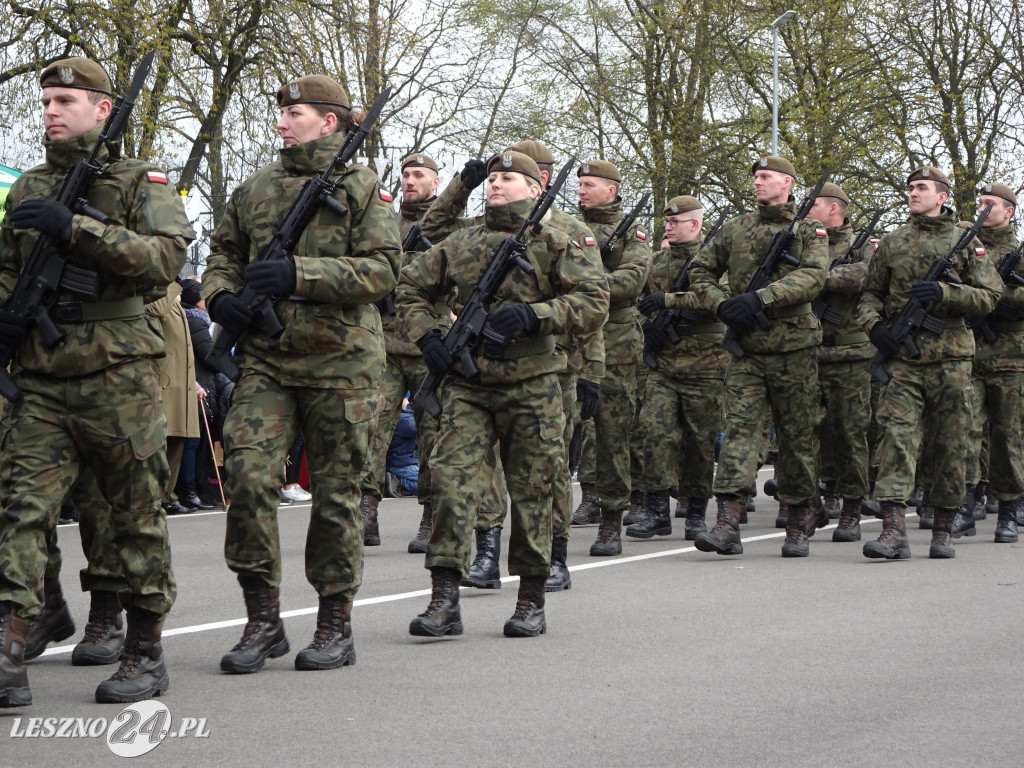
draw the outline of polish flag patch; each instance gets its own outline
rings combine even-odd
[[[149,182],[166,184],[168,183],[168,179],[165,173],[157,171],[148,171],[147,174],[147,179]]]
[[[984,248],[975,248],[976,255],[981,256],[987,255],[986,254],[986,252]]]
[[[636,233],[636,237],[641,240],[644,241],[646,240],[646,234],[642,231],[637,229]]]
[[[827,237],[827,231],[824,229],[820,229],[820,228],[815,230],[815,234],[819,236],[826,237]]]
[[[593,246],[597,243],[596,242],[594,238],[589,236],[585,236],[584,239],[584,244],[588,246]]]
[[[389,203],[393,202],[393,198],[391,194],[384,189],[379,187],[379,195],[382,200]]]

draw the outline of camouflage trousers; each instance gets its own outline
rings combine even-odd
[[[477,514],[475,529],[481,531],[486,531],[499,526],[503,526],[508,512],[508,490],[506,484],[504,471],[496,444],[487,453],[479,468],[481,474],[488,486],[488,490],[481,499]]]
[[[16,380],[24,396],[9,406],[3,425],[0,495],[4,511],[0,523],[0,600],[15,603],[17,615],[30,622],[39,615],[43,602],[43,583],[59,507],[82,472],[88,467],[106,504],[101,517],[110,532],[102,545],[117,554],[118,570],[127,582],[126,603],[166,618],[176,597],[165,514],[160,504],[169,473],[164,447],[166,423],[162,408],[160,383],[155,361],[145,359],[126,362],[88,376],[65,379],[23,373]]]
[[[645,435],[645,463],[641,489],[648,492],[674,490],[678,482],[680,499],[695,498],[707,499],[711,497],[714,474],[715,450],[723,419],[721,401],[723,382],[721,378],[693,378],[681,379],[654,371],[648,378],[646,396],[641,414],[641,421]]]
[[[602,379],[597,411],[594,418],[595,448],[595,466],[601,468],[596,477],[596,490],[601,500],[601,509],[614,512],[628,509],[631,486],[630,467],[630,434],[635,416],[637,399],[636,380],[636,369],[633,364],[607,365],[605,375]]]
[[[596,459],[596,441],[594,419],[592,418],[581,422],[581,427],[583,431],[582,444],[578,474],[579,482],[595,485],[597,480]]]
[[[363,526],[359,509],[360,497],[359,474],[365,460],[378,393],[283,386],[270,376],[246,369],[233,392],[224,427],[226,491],[230,499],[226,525],[225,554],[228,567],[240,576],[257,576],[273,588],[281,584],[281,555],[278,525],[278,488],[283,483],[286,455],[298,429],[302,430],[313,499],[305,550],[305,577],[321,597],[338,595],[352,601],[361,583],[363,570]]]
[[[817,377],[816,347],[773,354],[748,353],[741,359],[731,358],[726,365],[724,404],[726,415],[724,433],[713,489],[716,498],[729,495],[744,498],[754,490],[758,463],[763,451],[763,433],[769,418],[774,423],[778,447],[776,474],[779,500],[795,506],[807,505],[817,490],[816,466],[818,425],[820,420],[820,400]]]
[[[562,391],[555,373],[499,386],[474,384],[461,379],[448,378],[441,394],[442,412],[438,436],[431,458],[434,511],[434,520],[426,558],[426,568],[443,567],[465,572],[468,563],[472,533],[480,506],[491,489],[491,479],[480,468],[497,442],[511,504],[511,525],[508,564],[510,574],[524,576],[548,576],[551,552],[554,482],[559,473],[567,472],[563,436]]]
[[[646,364],[641,361],[635,365],[637,386],[637,392],[634,417],[630,431],[630,472],[632,488],[641,488],[645,461],[645,437],[642,425],[641,414],[646,397],[646,388],[648,379],[652,371]]]
[[[912,491],[923,437],[928,436],[934,479],[931,487],[930,502],[937,507],[958,507],[964,498],[968,438],[975,417],[974,398],[970,375],[971,361],[952,360],[929,364],[909,364],[899,359],[889,362],[890,381],[883,387],[877,409],[878,439],[875,454],[879,469],[875,485],[874,499],[905,504]]]
[[[866,370],[864,361],[819,363],[818,374],[823,414],[820,430],[820,478],[826,481],[835,481],[842,496],[851,499],[864,499],[869,493],[868,469],[870,456],[868,438],[871,421],[871,376]]]
[[[974,458],[968,457],[968,471],[976,466],[975,480],[988,480],[990,494],[1002,501],[1010,501],[1024,496],[1024,437],[1022,437],[1021,422],[1024,417],[1024,372],[974,373],[972,383],[979,414],[978,423],[970,449]]]
[[[558,375],[562,397],[562,407],[565,424],[563,435],[563,448],[566,458],[564,470],[555,476],[553,497],[553,538],[569,538],[573,511],[573,486],[568,464],[568,454],[578,410],[576,397],[577,375],[573,373],[563,373]]]
[[[393,355],[389,353],[381,382],[373,433],[360,480],[361,490],[371,492],[379,501],[383,496],[386,468],[386,456],[401,410],[403,399],[408,391],[412,397],[416,393],[428,372],[425,364],[420,356]],[[420,459],[417,481],[419,499],[425,503],[430,497],[430,486],[428,457],[436,435],[436,421],[413,403],[413,412],[416,426],[417,446]]]

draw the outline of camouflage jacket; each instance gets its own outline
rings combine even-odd
[[[923,278],[935,259],[945,257],[962,233],[951,210],[944,209],[939,216],[911,215],[908,223],[882,238],[871,261],[865,290],[858,305],[858,317],[864,331],[869,333],[875,324],[897,314],[910,298],[910,287]],[[974,240],[971,245],[953,256],[953,270],[962,282],[962,286],[942,281],[942,299],[931,304],[930,313],[947,322],[948,327],[939,335],[923,331],[915,339],[922,354],[917,360],[909,360],[905,347],[897,352],[896,358],[921,365],[955,359],[971,359],[975,350],[974,336],[961,319],[967,316],[985,315],[996,306],[1002,285],[994,266],[980,241]]]
[[[990,327],[997,333],[997,338],[989,343],[981,334],[975,334],[976,348],[974,370],[979,373],[1024,372],[1024,288],[1013,286],[1004,286],[999,303],[1017,311],[1022,319],[1017,321],[1004,321],[993,317],[989,318]],[[978,236],[985,247],[989,258],[996,267],[1003,256],[1017,247],[1018,241],[1011,225],[995,229],[982,226]],[[1024,276],[1024,260],[1015,269],[1016,274]]]
[[[554,348],[553,335],[559,333],[584,333],[599,326],[603,321],[608,301],[607,283],[599,260],[592,257],[546,218],[539,233],[529,233],[526,257],[535,268],[534,275],[515,268],[508,274],[491,305],[492,312],[508,304],[529,303],[540,321],[539,333],[528,339],[512,339],[502,360],[488,359],[479,351],[474,355],[484,384],[500,384],[521,381],[538,375],[566,370],[566,358]],[[436,304],[439,299],[450,297],[456,315],[478,283],[495,249],[518,228],[534,204],[533,200],[522,200],[500,206],[487,206],[481,225],[458,231],[416,258],[403,269],[396,300],[397,309],[412,338],[419,339],[431,329],[439,327]],[[456,363],[455,373],[462,371]]]
[[[828,235],[830,264],[847,258],[851,263],[838,265],[830,269],[821,298],[827,302],[829,308],[838,312],[842,317],[840,324],[832,324],[822,319],[823,341],[818,354],[819,363],[870,360],[875,351],[857,318],[857,306],[866,282],[870,256],[874,253],[874,245],[869,241],[859,253],[849,253],[853,238],[852,227],[848,219],[840,227],[827,228]]]
[[[641,358],[643,338],[636,302],[645,283],[650,268],[651,252],[643,233],[635,223],[616,243],[608,259],[602,258],[609,286],[610,298],[608,319],[603,328],[605,365],[637,364]],[[588,226],[599,244],[611,235],[623,217],[621,198],[613,202],[592,208],[579,207],[583,221]]]
[[[389,195],[381,191],[377,177],[363,165],[349,164],[343,171],[334,197],[349,209],[343,217],[325,206],[314,216],[295,249],[296,285],[293,296],[281,299],[274,308],[286,330],[276,339],[268,337],[258,326],[241,337],[235,353],[239,367],[261,371],[287,386],[349,389],[354,397],[376,393],[385,358],[380,316],[374,303],[394,289],[401,263],[399,230]],[[260,169],[234,190],[221,222],[211,238],[211,251],[203,278],[202,295],[208,302],[222,291],[237,292],[242,287],[244,266],[256,260],[310,176],[326,167],[344,139],[343,134],[335,134],[280,150],[280,159]]]
[[[685,289],[689,287],[689,272],[683,291],[672,292],[673,285],[686,263],[700,251],[703,241],[699,238],[689,242],[673,244],[655,253],[648,283],[648,294],[665,292],[667,309],[681,309],[696,318],[693,322],[683,321],[676,326],[681,338],[677,345],[669,341],[655,353],[659,366],[657,371],[680,379],[703,378],[723,378],[725,364],[729,355],[720,345],[724,334],[725,326],[701,304],[693,292]]]
[[[142,306],[163,296],[185,262],[187,245],[194,239],[194,232],[187,219],[180,199],[162,171],[155,166],[134,159],[115,157],[103,146],[97,157],[104,170],[87,195],[89,204],[109,217],[106,224],[84,215],[73,216],[70,242],[64,254],[68,263],[98,273],[99,294],[93,299],[68,292],[57,293],[56,302],[82,302],[82,312],[112,309],[120,302],[126,313],[113,319],[58,324],[67,337],[51,349],[33,327],[13,359],[12,373],[24,370],[63,378],[86,375],[137,357],[161,357],[166,351],[158,320],[143,313]],[[80,137],[60,142],[45,141],[45,163],[26,172],[15,181],[4,204],[6,213],[30,198],[56,198],[69,167],[88,157],[100,134],[99,128]],[[11,294],[39,236],[36,230],[13,230],[5,216],[0,232],[0,297]]]
[[[784,264],[776,271],[773,283],[755,292],[772,323],[766,330],[758,327],[739,336],[739,344],[745,351],[762,354],[783,353],[818,345],[821,339],[820,325],[809,304],[823,288],[829,265],[826,233],[817,221],[806,219],[798,224],[789,252],[800,263],[796,267]],[[796,204],[792,200],[779,205],[759,205],[757,211],[728,220],[713,241],[695,258],[689,272],[692,289],[704,306],[716,316],[719,305],[726,299],[744,292],[778,231],[787,227],[796,216]],[[722,286],[721,277],[728,272],[729,287]]]
[[[382,312],[382,323],[384,334],[386,352],[389,356],[396,355],[416,357],[420,357],[420,351],[414,343],[407,338],[397,319],[397,315],[388,315]],[[402,201],[399,207],[399,226],[402,243],[414,225],[421,220],[435,198],[431,196],[429,200],[413,203]],[[403,252],[403,265],[409,263],[417,253],[413,252]]]

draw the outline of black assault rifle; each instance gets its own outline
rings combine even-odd
[[[776,232],[772,242],[743,293],[754,293],[772,282],[772,275],[779,266],[784,263],[796,267],[800,262],[787,252],[794,238],[798,223],[807,217],[829,174],[825,172],[814,187],[802,201],[794,218],[787,227]],[[739,332],[729,326],[720,345],[738,358],[744,357],[745,353],[738,341]],[[770,327],[772,323],[761,306],[756,313],[757,324],[763,329]]]
[[[611,256],[618,240],[622,238],[632,225],[649,201],[651,196],[649,192],[645,194],[638,204],[622,219],[616,228],[606,240],[598,245],[603,260],[607,261]]]
[[[838,266],[852,264],[851,254],[857,254],[867,241],[881,217],[884,210],[880,208],[875,211],[867,225],[861,228],[845,256],[837,258],[830,265],[830,272]],[[839,325],[842,321],[842,316],[840,312],[830,306],[825,297],[825,293],[823,292],[812,302],[812,310],[818,318],[833,325]]]
[[[422,252],[430,248],[432,244],[423,234],[419,222],[413,224],[402,243],[402,253]],[[394,316],[396,313],[394,301],[394,293],[393,291],[375,303],[381,316]]]
[[[504,337],[496,334],[487,327],[488,310],[496,292],[511,270],[516,267],[531,275],[535,269],[524,257],[527,245],[525,234],[538,225],[552,205],[570,170],[576,162],[575,156],[563,166],[555,180],[540,196],[529,215],[514,236],[507,238],[496,248],[486,269],[443,340],[445,348],[452,359],[461,363],[463,375],[470,380],[476,379],[480,372],[473,358],[473,352],[483,339],[501,344],[505,342]],[[413,398],[414,402],[436,419],[441,413],[441,407],[436,397],[436,391],[445,374],[428,373]]]
[[[678,344],[681,339],[678,328],[680,321],[692,322],[695,318],[693,314],[676,308],[662,310],[655,318],[647,321],[653,328],[665,332],[661,334],[655,332],[654,336],[659,338],[665,335],[672,344]],[[688,271],[696,255],[711,242],[721,229],[732,210],[732,205],[727,205],[721,212],[715,224],[708,232],[699,249],[689,257],[671,285],[670,292],[675,293],[686,291],[689,285]],[[655,354],[661,347],[654,344],[649,336],[645,333],[643,359],[646,365],[653,370],[659,368]]]
[[[1006,253],[1000,260],[997,266],[997,270],[1002,280],[1004,285],[1012,287],[1024,287],[1024,278],[1015,272],[1024,255],[1024,242],[1016,248]],[[991,324],[1000,320],[994,312],[982,317],[972,317],[967,324],[973,329],[976,335],[980,335],[988,343],[994,342],[998,337],[998,332]]]
[[[926,306],[912,296],[895,315],[884,321],[899,343],[904,346],[910,359],[917,359],[922,354],[916,343],[916,337],[922,329],[937,335],[943,332],[945,324],[942,319],[928,313]],[[936,258],[923,278],[921,282],[938,282],[942,280],[956,284],[962,284],[961,280],[952,270],[953,265],[952,258],[959,251],[969,246],[972,240],[976,237],[992,206],[988,205],[979,215],[970,228],[964,231],[944,258]],[[890,357],[878,349],[866,368],[868,372],[883,384],[888,382],[891,378],[882,366]]]
[[[53,347],[64,338],[65,334],[49,315],[49,311],[56,301],[59,291],[64,290],[88,297],[95,297],[98,290],[98,277],[95,272],[67,264],[57,244],[48,236],[41,234],[35,244],[29,259],[5,305],[6,309],[25,318],[30,326],[35,326],[48,346]],[[105,169],[96,158],[104,144],[115,145],[120,141],[136,99],[141,91],[156,53],[152,50],[139,61],[127,92],[116,100],[89,157],[76,163],[66,174],[56,200],[76,214],[84,215],[105,223],[108,217],[88,204],[87,197],[90,189]],[[0,395],[9,400],[18,400],[20,393],[7,371],[16,349],[0,345]]]
[[[376,99],[364,120],[349,131],[343,144],[326,169],[307,180],[270,243],[258,253],[257,261],[285,259],[289,257],[314,216],[325,205],[339,216],[347,215],[347,208],[332,196],[342,177],[330,178],[347,163],[360,148],[391,94],[389,86]],[[281,297],[262,295],[245,284],[237,295],[259,318],[265,332],[272,337],[278,337],[284,329],[272,306]],[[214,342],[214,347],[207,357],[208,365],[236,381],[241,373],[231,357],[231,350],[237,343],[242,334],[228,332],[222,326]]]

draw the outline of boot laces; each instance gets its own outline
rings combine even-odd
[[[106,614],[102,615],[97,615],[90,612],[88,621],[84,632],[83,643],[92,644],[96,644],[107,639],[112,635],[116,628],[116,620]]]

